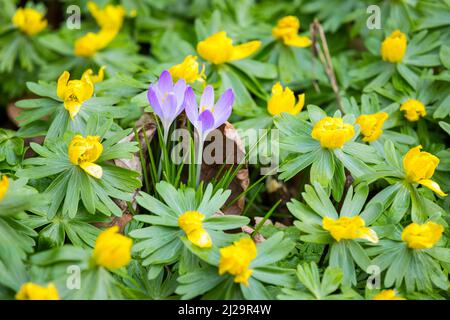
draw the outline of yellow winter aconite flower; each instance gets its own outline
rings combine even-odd
[[[96,136],[88,136],[85,138],[80,135],[76,135],[72,140],[69,145],[68,152],[70,161],[74,164],[80,166],[85,172],[94,177],[98,179],[102,178],[103,172],[102,167],[94,163],[101,155],[103,151],[103,147],[100,141],[100,137]]]
[[[168,70],[172,76],[175,82],[180,79],[184,79],[188,83],[192,83],[196,81],[204,81],[205,77],[204,75],[205,67],[203,64],[201,71],[199,71],[199,64],[196,56],[188,55],[183,61],[182,63],[173,66]]]
[[[15,298],[18,300],[59,300],[59,296],[58,291],[54,284],[50,283],[47,288],[31,282],[29,282],[22,285],[19,291],[16,293]]]
[[[430,221],[424,224],[410,223],[403,231],[401,237],[403,241],[407,243],[409,248],[416,249],[427,249],[433,247],[440,239],[445,228],[441,225]]]
[[[273,116],[286,112],[294,115],[299,113],[302,109],[304,105],[305,98],[305,94],[298,95],[298,101],[296,105],[294,93],[287,86],[283,91],[283,88],[278,81],[272,88],[272,94],[268,102],[267,108],[269,113]]]
[[[407,300],[404,298],[396,295],[396,291],[392,289],[388,290],[384,290],[377,294],[373,299],[374,300]]]
[[[365,239],[373,243],[378,243],[378,237],[376,233],[372,229],[365,227],[365,221],[359,216],[355,216],[353,217],[341,217],[335,220],[328,217],[324,217],[322,221],[322,225],[325,230],[329,231],[331,235],[335,240],[339,241],[345,239],[356,239],[358,238]]]
[[[95,19],[97,23],[102,29],[109,30],[113,30],[118,31],[122,26],[124,19],[125,14],[125,10],[123,6],[119,5],[115,6],[110,4],[107,5],[102,9],[99,8],[95,2],[89,1],[88,4],[88,9],[89,11]]]
[[[192,242],[195,245],[201,248],[210,248],[212,245],[212,241],[210,236],[207,231],[203,229],[202,222],[206,216],[197,211],[188,211],[178,217],[178,223],[181,229],[186,233],[188,240]]]
[[[405,116],[407,120],[411,122],[418,121],[420,117],[422,117],[426,116],[426,109],[423,103],[418,100],[414,99],[409,99],[401,105],[400,110],[405,112]]]
[[[235,276],[234,282],[243,284],[248,287],[248,278],[252,275],[253,270],[249,269],[249,265],[254,258],[256,258],[257,252],[256,246],[252,239],[248,238],[242,238],[231,245],[220,249],[219,275],[221,275],[227,272]]]
[[[91,81],[91,82],[95,84],[95,83],[103,81],[104,77],[104,72],[106,68],[105,66],[102,66],[99,70],[97,75],[94,74],[92,70],[93,69],[89,69],[84,72],[81,78],[83,79],[87,76]]]
[[[328,149],[341,148],[348,141],[354,136],[354,127],[350,124],[345,124],[342,118],[325,117],[316,123],[314,126],[311,134],[313,139],[320,141],[321,146]]]
[[[92,258],[96,265],[111,269],[117,269],[125,266],[131,261],[131,255],[132,239],[118,233],[119,230],[118,226],[113,226],[100,233],[96,240]]]
[[[92,97],[94,91],[94,87],[92,82],[88,76],[84,76],[79,80],[70,80],[70,74],[68,71],[64,71],[62,75],[59,78],[57,84],[57,93],[58,97],[64,101],[64,105],[65,109],[69,111],[70,116],[73,120],[80,110],[82,104],[86,101]]]
[[[214,64],[220,64],[231,61],[243,59],[254,53],[261,45],[261,41],[252,41],[242,44],[234,46],[232,38],[227,37],[225,30],[212,35],[204,40],[199,42],[196,49],[202,58]]]
[[[74,48],[74,55],[82,57],[91,57],[95,55],[99,51],[108,46],[109,43],[114,40],[117,34],[117,30],[102,29],[99,33],[88,32],[87,34],[76,40]]]
[[[373,114],[367,115],[361,115],[356,119],[356,123],[360,125],[361,129],[361,133],[363,136],[363,141],[368,142],[372,142],[378,139],[381,135],[383,131],[382,129],[384,122],[388,119],[388,115],[385,111]]]
[[[278,20],[277,26],[272,29],[272,34],[275,39],[281,39],[285,45],[299,47],[307,47],[311,45],[311,41],[308,37],[304,36],[299,36],[298,32],[300,28],[300,22],[298,18],[294,16],[287,16]]]
[[[381,55],[383,60],[388,62],[395,63],[401,62],[405,54],[407,46],[407,39],[405,34],[398,30],[395,30],[382,42],[381,47]]]
[[[9,186],[9,180],[7,176],[3,176],[0,182],[0,201],[4,198],[8,190]]]
[[[409,150],[406,154],[403,159],[403,165],[408,181],[418,183],[430,189],[442,197],[448,195],[443,192],[438,184],[430,179],[433,175],[435,170],[439,163],[439,158],[427,152],[420,151],[422,148],[421,144]]]
[[[15,13],[12,19],[12,23],[19,29],[26,34],[32,36],[39,33],[44,29],[45,29],[47,25],[47,21],[42,13],[34,9],[30,8],[18,8]]]

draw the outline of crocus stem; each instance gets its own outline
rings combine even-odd
[[[198,150],[196,163],[197,163],[196,181],[196,185],[198,186],[200,182],[201,169],[203,157],[203,148],[204,140],[202,135],[199,135],[198,138]]]
[[[163,135],[163,142],[165,147],[167,148],[167,145],[169,130],[170,127],[167,128],[165,127],[162,129],[164,130]],[[164,152],[162,152],[159,163],[158,168],[158,180],[160,180],[160,176],[161,176],[163,160],[165,160],[164,157]]]

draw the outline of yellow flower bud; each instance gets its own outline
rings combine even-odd
[[[3,176],[0,182],[0,202],[4,198],[8,190],[9,186],[9,180],[7,176]]]
[[[320,141],[321,147],[331,149],[338,148],[342,148],[345,143],[351,139],[354,135],[354,127],[350,124],[345,124],[342,118],[325,117],[316,123],[314,126],[311,134],[313,139]]]
[[[308,37],[304,36],[299,36],[298,32],[300,28],[300,22],[298,18],[293,16],[287,16],[278,20],[277,26],[272,29],[272,34],[275,39],[281,39],[285,45],[299,47],[307,47],[311,45],[311,41]]]
[[[410,223],[403,231],[401,237],[403,241],[407,243],[408,247],[414,249],[427,249],[433,247],[440,239],[445,228],[441,225],[430,221],[424,224]]]
[[[374,300],[407,300],[404,298],[396,295],[396,291],[391,289],[392,290],[384,290],[377,294],[373,299]]]
[[[53,283],[48,284],[48,286],[44,287],[34,283],[29,282],[22,285],[19,291],[16,293],[15,298],[18,300],[60,300],[59,295],[57,289]]]
[[[382,42],[381,47],[381,55],[383,60],[388,62],[395,63],[401,62],[405,54],[407,46],[407,39],[405,34],[398,30],[396,30]]]
[[[70,74],[68,71],[64,71],[62,75],[59,78],[57,84],[57,93],[58,97],[64,101],[64,105],[65,109],[69,111],[70,116],[73,120],[80,110],[82,104],[86,101],[92,97],[94,91],[94,87],[89,77],[85,76],[78,80],[70,80],[69,82]]]
[[[96,3],[89,1],[88,4],[88,9],[100,27],[105,30],[112,30],[117,31],[121,29],[124,19],[125,14],[125,10],[123,6],[119,5],[115,6],[110,4],[106,5],[103,9],[99,9]]]
[[[81,167],[85,172],[94,177],[98,179],[102,177],[103,172],[102,167],[94,163],[101,155],[103,151],[103,147],[100,141],[100,137],[96,136],[88,136],[85,138],[80,135],[76,135],[72,140],[69,145],[68,150],[69,158],[72,163]]]
[[[204,74],[205,66],[203,65],[202,69],[199,73],[199,64],[196,56],[188,55],[183,61],[183,62],[172,67],[168,70],[172,76],[175,82],[180,79],[184,79],[188,83],[192,83],[196,81],[201,81],[203,82],[205,78]]]
[[[430,179],[433,175],[435,170],[439,163],[439,158],[427,152],[420,151],[422,148],[421,144],[409,150],[406,154],[403,159],[403,166],[406,174],[406,178],[408,181],[418,183],[430,189],[442,197],[448,195],[443,192],[438,184]]]
[[[227,62],[246,58],[255,52],[261,45],[261,41],[252,41],[235,46],[233,44],[233,40],[227,36],[226,32],[222,31],[212,35],[204,40],[199,42],[197,46],[197,51],[202,58],[214,64],[221,64]]]
[[[419,100],[413,99],[409,99],[401,105],[400,110],[405,112],[405,116],[407,120],[411,122],[418,121],[420,117],[422,117],[426,116],[426,109],[423,103],[422,104]]]
[[[210,236],[207,231],[203,229],[202,222],[206,216],[197,211],[186,211],[185,213],[178,217],[178,223],[181,229],[186,233],[188,240],[198,247],[203,248],[210,248],[212,245],[212,241]]]
[[[372,142],[378,139],[381,135],[383,131],[382,128],[384,123],[388,118],[388,114],[385,112],[379,112],[379,113],[368,115],[361,115],[356,119],[356,123],[360,125],[361,129],[361,133],[363,136],[363,141],[368,142]]]
[[[96,265],[111,269],[117,269],[125,266],[131,261],[131,254],[132,240],[129,238],[118,233],[118,226],[113,226],[100,233],[96,240],[92,258]]]
[[[269,113],[273,116],[286,112],[294,115],[299,113],[302,109],[304,105],[305,95],[303,94],[298,95],[298,101],[296,105],[295,97],[292,91],[287,87],[286,87],[283,92],[283,88],[278,81],[272,88],[272,95],[268,102],[267,108]]]
[[[45,29],[47,25],[47,21],[42,13],[34,9],[30,8],[18,8],[15,13],[12,19],[12,23],[20,30],[24,33],[30,36],[40,33],[44,29]]]
[[[357,238],[365,239],[373,243],[378,243],[378,237],[376,232],[369,228],[365,227],[365,221],[359,216],[355,216],[353,217],[341,217],[336,220],[332,219],[328,217],[324,217],[322,221],[323,229],[329,231],[332,237],[337,241],[348,239],[359,239]]]
[[[234,282],[243,284],[248,287],[248,280],[251,275],[253,271],[248,267],[253,259],[256,258],[257,252],[256,246],[252,239],[248,238],[242,238],[231,245],[220,249],[219,275],[221,275],[227,272],[234,276]]]
[[[84,72],[81,78],[83,79],[87,76],[93,84],[103,81],[104,77],[104,72],[106,68],[105,66],[102,66],[99,70],[97,75],[94,74],[92,70],[93,69],[89,69]]]
[[[89,58],[95,55],[99,51],[103,49],[109,45],[109,43],[113,41],[117,34],[119,30],[111,29],[102,29],[99,33],[88,32],[87,34],[76,40],[74,47],[74,53],[76,56],[85,57]]]

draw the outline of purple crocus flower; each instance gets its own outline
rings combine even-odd
[[[188,85],[185,95],[185,111],[188,118],[195,128],[202,139],[205,139],[208,134],[213,130],[217,128],[227,121],[231,114],[234,101],[234,94],[231,88],[223,93],[214,105],[214,91],[212,86],[208,85],[205,89],[201,97],[199,107],[197,104],[196,98],[192,88]]]
[[[151,84],[148,90],[147,96],[150,104],[154,111],[162,121],[165,135],[167,136],[170,126],[179,114],[183,111],[184,105],[184,100],[186,88],[186,83],[184,79],[179,80],[173,85],[172,75],[168,71],[164,70],[161,74],[157,83],[155,84]]]

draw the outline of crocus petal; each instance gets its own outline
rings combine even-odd
[[[158,116],[158,117],[162,119],[164,114],[163,113],[161,106],[158,99],[157,94],[153,87],[151,86],[150,86],[147,94],[148,100],[153,110]]]
[[[87,173],[92,176],[98,179],[99,179],[102,177],[103,173],[102,167],[94,163],[88,162],[84,162],[79,164],[82,169]]]
[[[185,93],[185,97],[184,101],[185,109],[186,114],[190,122],[196,127],[197,122],[199,114],[195,94],[192,88],[193,87],[188,86]],[[196,128],[199,129],[201,128]]]
[[[433,191],[440,196],[443,197],[447,196],[447,194],[443,192],[438,183],[435,182],[430,179],[424,179],[417,182]]]
[[[198,119],[200,127],[201,134],[203,134],[206,138],[207,132],[208,134],[210,130],[214,128],[214,117],[212,113],[208,110],[204,110],[199,116]]]
[[[158,82],[158,87],[162,94],[173,90],[173,86],[172,77],[170,73],[168,71],[164,70],[161,74],[159,79]]]
[[[214,109],[215,123],[214,125],[216,128],[223,124],[226,120],[227,121],[231,114],[232,110],[232,106],[234,102],[234,94],[232,89],[228,89],[222,94],[216,104]]]
[[[179,79],[174,86],[174,93],[176,98],[177,108],[177,115],[180,114],[183,109],[184,105],[184,97],[186,89],[186,81],[183,79]]]
[[[210,85],[208,85],[203,92],[200,102],[200,109],[203,110],[203,108],[210,110],[211,110],[214,105],[214,90],[212,86]]]
[[[261,41],[255,40],[256,41],[251,41],[234,47],[233,50],[232,56],[230,60],[238,60],[246,58],[254,53],[261,45]]]
[[[64,71],[62,75],[58,78],[57,87],[57,96],[62,99],[64,100],[64,92],[70,77],[70,73],[68,71]]]
[[[173,92],[169,92],[163,102],[162,107],[163,116],[162,119],[166,126],[169,126],[174,120],[177,116],[177,102],[175,94]]]

